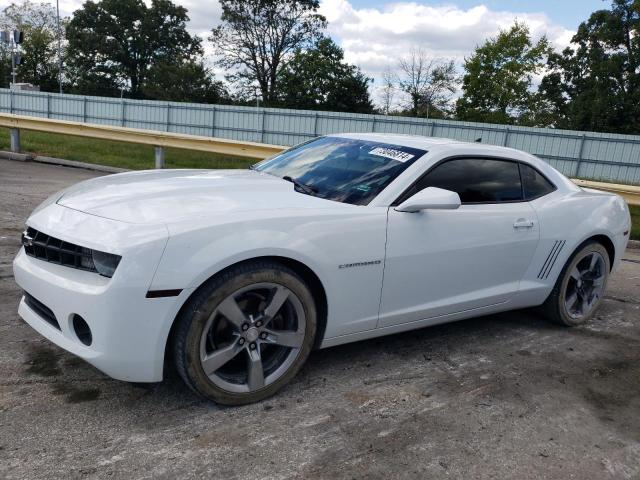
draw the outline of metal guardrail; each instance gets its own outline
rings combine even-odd
[[[0,113],[0,127],[6,127],[11,129],[11,150],[15,153],[20,153],[20,130],[24,129],[76,136],[150,145],[155,146],[156,168],[164,168],[164,148],[169,147],[260,159],[266,158],[282,151],[288,147],[260,143],[239,141],[226,139],[128,128],[40,118]]]
[[[579,186],[592,189],[605,191],[617,194],[624,198],[626,202],[630,205],[640,206],[640,187],[636,186],[615,184],[577,179],[572,179],[573,182]]]
[[[202,136],[290,146],[318,136],[341,132],[399,133],[473,141],[481,137],[482,143],[505,146],[525,151],[545,160],[568,177],[596,179],[600,181],[640,185],[640,135],[628,135],[492,124],[439,119],[318,111],[161,101],[12,90],[0,88],[0,112],[4,113],[60,120]]]
[[[85,123],[24,116],[0,113],[0,127],[6,127],[11,129],[11,150],[15,153],[20,153],[20,129],[40,131],[84,137],[151,145],[155,146],[156,168],[164,168],[164,148],[168,147],[209,152],[235,156],[262,159],[276,154],[287,148],[283,146],[173,133]],[[579,186],[616,193],[624,198],[631,205],[640,205],[640,187],[576,179],[571,180]]]

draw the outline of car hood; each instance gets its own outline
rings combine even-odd
[[[152,171],[131,172],[101,177],[82,182],[66,190],[57,201],[59,205],[98,216],[131,223],[167,223],[190,216],[220,214],[247,211],[260,211],[278,209],[323,208],[346,205],[297,192],[292,183],[270,175],[250,170],[160,170]]]

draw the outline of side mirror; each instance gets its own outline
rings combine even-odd
[[[455,192],[434,187],[429,187],[417,192],[394,209],[400,212],[417,212],[422,210],[435,209],[456,209],[460,207],[461,203],[459,195]]]

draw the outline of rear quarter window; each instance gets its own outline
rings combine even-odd
[[[521,163],[520,166],[520,172],[525,200],[532,200],[548,194],[556,189],[554,185],[535,169],[528,165]]]

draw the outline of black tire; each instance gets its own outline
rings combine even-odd
[[[602,293],[606,289],[606,285],[610,271],[610,262],[609,255],[605,247],[601,243],[594,241],[589,241],[579,246],[567,261],[559,275],[552,291],[544,303],[540,308],[541,313],[548,319],[558,324],[565,326],[575,326],[583,324],[591,319],[601,300],[602,296],[601,294],[593,306],[588,313],[578,318],[571,315],[567,308],[565,300],[569,283],[571,277],[571,273],[578,264],[591,254],[596,253],[600,255],[604,262],[603,274],[604,278],[602,288]]]
[[[289,268],[274,261],[255,260],[234,266],[210,279],[195,292],[182,309],[178,317],[173,346],[174,361],[176,369],[183,380],[193,391],[207,399],[226,405],[242,405],[260,401],[273,395],[290,381],[299,371],[307,359],[313,347],[316,333],[317,314],[313,296],[302,278]],[[248,392],[235,392],[226,390],[215,384],[204,371],[200,357],[201,338],[207,321],[221,302],[240,289],[265,282],[281,285],[293,292],[304,310],[305,323],[304,338],[295,358],[282,375],[271,383],[257,390]]]

